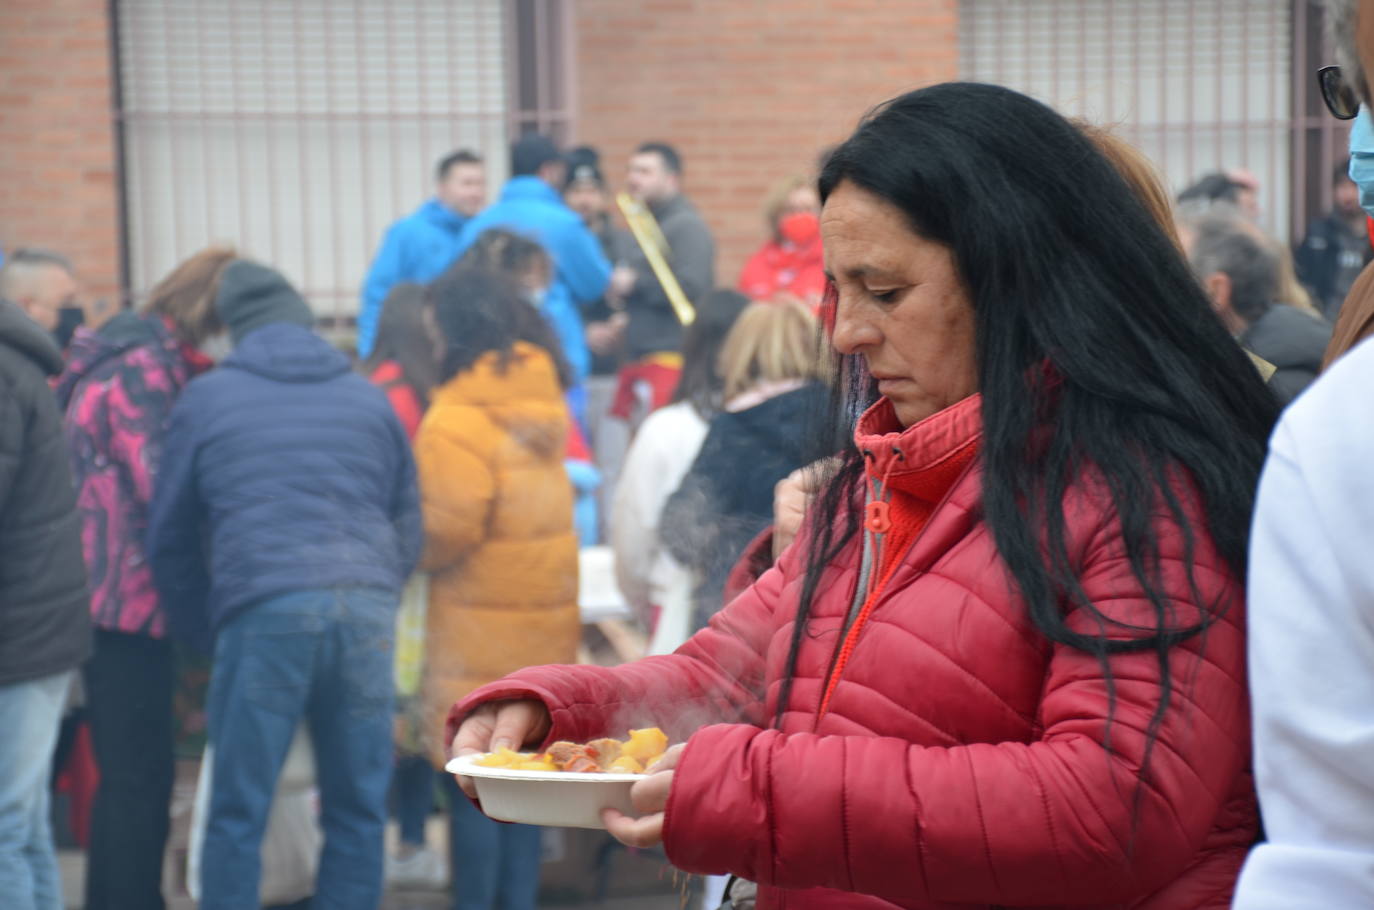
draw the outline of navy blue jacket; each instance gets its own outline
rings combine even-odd
[[[150,512],[146,551],[174,634],[199,645],[239,611],[267,598],[295,591],[345,586],[365,586],[399,592],[418,560],[422,541],[415,468],[407,438],[383,393],[351,369],[347,358],[307,328],[281,323],[251,331],[217,370],[189,382],[172,412],[159,476]]]

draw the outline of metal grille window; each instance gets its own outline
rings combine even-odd
[[[568,19],[572,11],[566,0],[512,0],[513,52],[511,59],[515,90],[512,94],[511,135],[541,133],[564,145],[572,139],[573,101],[575,94],[573,79],[575,73],[573,31]]]
[[[282,269],[324,317],[347,318],[356,312],[358,287],[387,223],[420,203],[432,190],[432,167],[447,151],[466,146],[485,156],[493,191],[505,176],[510,113],[507,15],[500,0],[121,0],[117,9],[124,146],[129,291],[136,299],[183,258],[213,242],[227,242]]]
[[[1282,0],[960,0],[961,72],[965,78],[1008,85],[1048,102],[1064,113],[1101,123],[1121,125],[1121,133],[1154,159],[1176,192],[1208,171],[1245,167],[1260,179],[1264,227],[1287,240],[1293,219],[1290,199],[1293,66],[1293,2]]]
[[[1293,67],[1294,94],[1293,147],[1293,238],[1298,241],[1312,219],[1329,211],[1333,205],[1332,178],[1335,167],[1348,157],[1350,125],[1331,116],[1321,98],[1314,72],[1321,66],[1336,62],[1326,37],[1322,0],[1297,0],[1294,4]]]

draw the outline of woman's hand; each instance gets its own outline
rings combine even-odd
[[[464,719],[451,745],[451,755],[456,758],[471,754],[491,752],[503,747],[518,750],[527,745],[540,743],[548,736],[552,723],[547,707],[540,701],[531,699],[487,702],[481,705]],[[458,785],[469,798],[476,799],[476,792],[471,777],[457,776]]]
[[[794,471],[775,486],[774,504],[773,554],[775,560],[793,540],[801,528],[808,508],[813,497],[821,492],[840,467],[839,458],[830,457],[808,465]]]
[[[662,843],[665,811],[674,775],[673,771],[686,745],[681,743],[669,749],[648,777],[635,783],[631,791],[632,806],[641,814],[639,818],[631,818],[615,809],[603,809],[602,818],[609,833],[628,846],[646,849]]]

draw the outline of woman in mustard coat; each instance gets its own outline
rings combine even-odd
[[[448,707],[478,687],[529,664],[573,663],[580,632],[577,602],[577,543],[573,529],[573,491],[563,464],[569,416],[560,379],[561,358],[550,330],[514,284],[497,272],[459,268],[429,286],[429,314],[441,348],[441,383],[434,391],[415,443],[426,538],[422,568],[431,573],[423,699],[432,722],[434,759],[441,767],[445,759],[441,733]],[[528,826],[498,825],[480,814],[444,775],[450,793],[456,910],[534,910],[540,858],[539,830]]]

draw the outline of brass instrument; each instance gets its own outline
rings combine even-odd
[[[643,252],[682,326],[691,325],[695,319],[695,311],[682,289],[665,258],[665,253],[670,252],[667,242],[654,216],[643,203],[622,192],[616,195],[616,201],[636,241]]]

